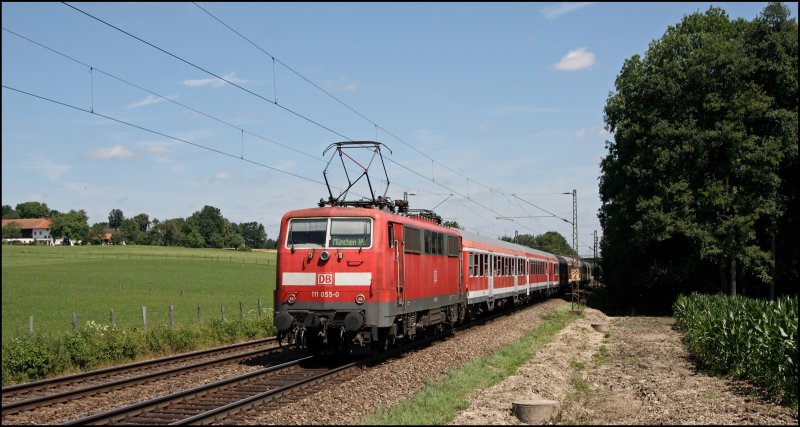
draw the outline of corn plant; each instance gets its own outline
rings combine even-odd
[[[711,295],[693,294],[689,296],[680,295],[673,307],[678,324],[683,331],[683,341],[687,348],[699,361],[713,372],[751,380],[790,403],[797,404],[798,358],[798,297],[784,297],[773,301],[757,300],[739,296]]]

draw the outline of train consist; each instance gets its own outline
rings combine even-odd
[[[573,258],[563,257],[489,237],[441,226],[441,219],[431,211],[411,211],[404,200],[390,200],[380,196],[369,202],[346,203],[331,196],[328,202],[320,201],[320,207],[290,211],[282,217],[278,242],[277,285],[274,296],[275,322],[279,339],[316,352],[362,354],[379,352],[404,339],[413,339],[418,333],[451,327],[483,312],[526,303],[536,294],[550,295],[573,285],[589,281],[589,264]]]

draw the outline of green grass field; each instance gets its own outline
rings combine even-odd
[[[203,321],[221,317],[220,303],[224,304],[225,319],[234,319],[240,316],[239,302],[243,302],[245,315],[256,316],[259,298],[266,315],[271,315],[272,297],[275,286],[276,253],[146,246],[103,246],[47,247],[2,245],[2,340],[28,334],[29,316],[33,316],[35,333],[51,334],[71,330],[72,312],[76,313],[79,326],[89,321],[104,324],[110,324],[110,310],[114,311],[116,324],[120,326],[142,326],[142,306],[146,306],[148,327],[169,323],[169,306],[174,305],[176,324],[196,323],[198,303]]]

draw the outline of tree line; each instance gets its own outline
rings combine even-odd
[[[669,307],[679,293],[719,292],[771,298],[778,294],[796,294],[798,289],[798,159],[798,26],[785,4],[770,2],[754,20],[730,19],[719,6],[685,16],[677,25],[669,27],[660,39],[652,41],[643,57],[635,55],[626,60],[605,105],[605,122],[614,139],[606,142],[607,155],[601,161],[600,192],[602,204],[599,215],[603,229],[602,262],[605,285],[622,301],[647,301]]]
[[[126,217],[121,209],[113,209],[109,212],[108,221],[88,225],[88,216],[84,210],[71,210],[65,213],[49,209],[45,203],[37,202],[22,202],[12,209],[10,205],[2,205],[2,219],[48,218],[52,220],[50,235],[54,238],[74,242],[100,244],[105,241],[106,233],[111,233],[111,243],[165,246],[178,246],[196,248],[232,248],[242,250],[257,248],[276,249],[276,241],[268,238],[264,226],[257,222],[244,222],[237,224],[226,219],[218,208],[207,205],[187,218],[177,218],[164,220],[152,219],[144,212],[131,217]],[[20,237],[19,226],[11,223],[3,228],[3,238],[11,238]]]

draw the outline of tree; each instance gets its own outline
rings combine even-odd
[[[576,253],[569,245],[566,239],[559,233],[554,231],[550,231],[538,236],[527,234],[518,234],[515,242],[514,238],[505,236],[501,237],[501,240],[512,242],[557,255],[573,257],[577,257]]]
[[[149,217],[148,215],[144,213],[140,213],[133,218],[134,220],[137,224],[141,232],[147,232],[149,228],[150,224]]]
[[[15,222],[10,222],[2,227],[2,239],[9,239],[20,238],[22,234],[21,232],[21,228],[19,224]]]
[[[53,238],[58,239],[63,238],[65,243],[74,241],[87,242],[89,235],[88,216],[84,210],[75,211],[71,209],[68,213],[62,214],[53,219],[53,223],[51,224],[50,233]]]
[[[707,12],[689,15],[650,45],[643,59],[636,55],[626,61],[616,81],[616,92],[610,95],[605,106],[605,121],[615,140],[605,142],[609,154],[602,160],[600,181],[603,266],[607,286],[628,290],[638,285],[637,293],[666,301],[678,293],[712,288],[715,275],[720,288],[736,295],[741,272],[753,283],[767,283],[771,280],[769,268],[771,260],[766,230],[782,218],[781,183],[787,157],[797,156],[797,25],[772,9],[786,11],[782,5],[770,4],[757,21],[730,20],[722,9],[711,7]],[[770,66],[763,56],[770,56],[762,45],[771,42],[786,58]],[[788,28],[784,37],[775,37],[776,28]]]
[[[108,216],[108,224],[110,228],[119,229],[122,224],[123,220],[125,219],[123,213],[120,209],[112,209]]]
[[[265,248],[267,237],[265,229],[263,225],[257,222],[238,223],[238,232],[243,238],[246,245],[252,248]]]
[[[192,231],[196,231],[203,239],[203,244],[198,247],[206,246],[215,247],[223,247],[224,243],[225,220],[219,209],[206,204],[201,210],[196,212],[185,221]],[[189,236],[191,233],[187,233]]]
[[[2,218],[5,219],[17,219],[20,217],[19,216],[10,205],[2,205]]]
[[[549,231],[537,237],[535,248],[558,255],[567,256],[576,258],[579,256],[569,244],[564,236],[557,232],[553,231]]]
[[[462,228],[458,223],[457,221],[453,220],[452,221],[448,220],[442,223],[442,226],[456,229],[462,229]]]
[[[46,218],[50,215],[50,210],[45,203],[32,201],[30,202],[24,202],[16,205],[15,211],[19,216],[19,218]]]
[[[140,230],[140,224],[134,219],[124,219],[118,230],[121,238],[128,244],[140,244],[144,243],[145,238],[146,234]]]
[[[104,223],[96,223],[90,227],[89,234],[90,240],[92,244],[102,244],[104,240],[106,224]]]

